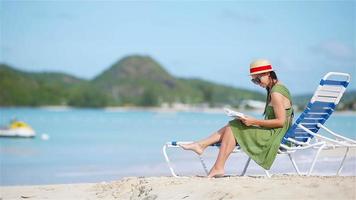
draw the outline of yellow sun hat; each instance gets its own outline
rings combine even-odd
[[[260,74],[263,73],[267,72],[274,71],[272,67],[272,65],[268,60],[264,59],[258,59],[254,61],[250,64],[250,75]]]

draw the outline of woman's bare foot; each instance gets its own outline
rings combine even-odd
[[[198,155],[202,155],[204,150],[203,146],[200,144],[196,142],[188,144],[179,144],[179,146],[180,146],[185,150],[191,150],[198,154]]]
[[[208,177],[211,178],[219,178],[224,176],[224,169],[217,169],[213,167],[210,171]]]

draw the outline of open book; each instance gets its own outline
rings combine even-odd
[[[230,108],[225,107],[224,110],[227,116],[232,117],[239,119],[240,118],[244,118],[245,116],[243,113],[233,110]]]

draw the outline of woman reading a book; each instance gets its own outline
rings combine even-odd
[[[255,84],[266,89],[267,91],[266,103],[263,120],[257,119],[246,115],[231,121],[225,126],[207,138],[190,144],[181,144],[180,146],[186,150],[191,150],[200,155],[204,152],[205,148],[212,144],[220,142],[221,144],[218,156],[216,161],[209,173],[208,177],[220,177],[224,175],[224,169],[225,163],[234,148],[238,144],[244,152],[258,164],[265,169],[269,169],[276,157],[282,138],[291,125],[293,114],[291,96],[288,90],[278,79],[269,61],[264,59],[260,59],[250,63],[250,69],[251,81]]]

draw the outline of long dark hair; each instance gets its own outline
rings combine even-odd
[[[269,103],[271,99],[270,95],[270,91],[278,80],[278,78],[275,72],[274,71],[270,71],[272,72],[269,72],[269,76],[270,76],[272,80],[272,84],[271,88],[267,87],[266,88],[267,94],[265,107],[263,115],[267,114],[266,113],[266,110]]]

